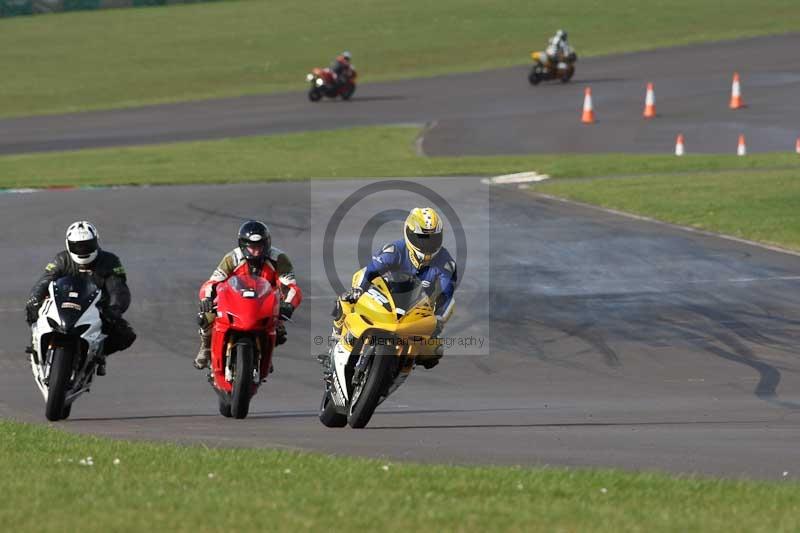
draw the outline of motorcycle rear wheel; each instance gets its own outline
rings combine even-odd
[[[243,339],[238,341],[235,347],[235,374],[231,399],[231,413],[233,418],[239,419],[243,419],[248,415],[250,405],[253,373],[253,343],[248,339]]]
[[[350,83],[347,87],[341,94],[342,99],[346,101],[351,99],[356,89],[355,85],[351,84]]]
[[[350,427],[356,429],[364,428],[370,420],[382,397],[385,393],[392,381],[394,371],[398,362],[395,346],[376,346],[367,374],[364,378],[365,382],[361,391],[355,399],[355,404],[351,405],[348,420]]]
[[[333,403],[329,390],[324,390],[319,413],[319,421],[325,426],[331,428],[340,428],[346,426],[348,421],[346,415],[341,414],[336,411],[334,401]]]
[[[47,419],[51,421],[57,421],[64,418],[65,406],[65,399],[72,372],[73,360],[73,356],[72,351],[62,347],[56,347],[52,356],[52,361],[48,389],[48,396],[45,413]]]

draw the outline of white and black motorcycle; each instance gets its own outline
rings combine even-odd
[[[92,281],[78,277],[66,276],[49,283],[49,296],[40,308],[38,320],[31,326],[32,334],[31,367],[36,382],[46,402],[45,414],[48,420],[54,421],[69,418],[72,404],[81,394],[88,392],[107,336],[102,331],[102,322],[98,305],[103,293]]]

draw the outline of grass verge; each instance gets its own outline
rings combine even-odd
[[[556,177],[574,177],[668,173],[770,170],[794,167],[800,171],[800,159],[794,154],[756,154],[742,158],[725,155],[694,155],[678,158],[673,156],[616,154],[460,157],[420,157],[415,152],[414,143],[419,131],[416,127],[367,127],[330,131],[122,148],[85,150],[70,152],[0,156],[0,188],[111,185],[225,183],[314,178],[468,175],[493,175],[533,170]]]
[[[549,194],[619,210],[643,215],[661,220],[800,250],[800,169],[788,170],[766,170],[755,172],[728,171],[712,173],[676,175],[648,175],[632,177],[564,182],[554,181],[536,185],[534,190]]]
[[[76,111],[256,93],[302,88],[306,70],[330,61],[335,53],[350,48],[365,82],[477,70],[526,63],[530,49],[540,49],[557,27],[567,28],[579,53],[584,56],[792,31],[800,29],[800,13],[794,0],[727,0],[722,10],[717,0],[653,0],[645,7],[637,0],[607,0],[599,3],[582,0],[508,0],[488,3],[482,0],[407,0],[400,3],[389,0],[292,1],[252,0],[129,10],[112,10],[0,19],[0,68],[7,74],[0,85],[0,116]]]
[[[800,485],[794,482],[776,483],[672,477],[653,473],[626,473],[617,471],[480,467],[427,466],[269,450],[221,449],[127,442],[75,435],[49,428],[0,420],[1,463],[4,505],[0,507],[0,521],[19,531],[194,531],[224,530],[253,531],[344,530],[485,531],[749,531],[796,531],[800,525]]]

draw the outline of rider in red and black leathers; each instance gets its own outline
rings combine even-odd
[[[213,308],[217,284],[236,274],[248,274],[262,277],[275,286],[281,286],[283,299],[280,305],[280,314],[282,319],[289,319],[302,300],[302,292],[296,281],[291,261],[285,253],[271,245],[271,236],[266,225],[258,221],[251,220],[240,226],[238,238],[239,246],[224,256],[210,278],[201,286],[199,310],[204,318],[200,328],[201,346],[195,361],[195,367],[201,369],[208,366],[210,358],[210,347],[211,331],[214,319]],[[276,332],[276,346],[285,343],[287,334],[283,320],[279,320]]]

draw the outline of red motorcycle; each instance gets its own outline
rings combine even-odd
[[[350,73],[347,77],[347,81],[337,86],[335,74],[328,68],[315,68],[306,76],[306,80],[311,84],[308,95],[309,99],[313,102],[319,101],[323,96],[333,99],[340,97],[344,100],[349,100],[353,95],[356,89],[355,79],[357,75],[355,70],[351,66]]]
[[[251,399],[257,393],[259,385],[266,380],[272,366],[272,356],[275,344],[281,297],[280,289],[263,278],[245,273],[237,273],[216,286],[216,317],[212,331],[211,350],[211,366],[208,379],[219,398],[219,411],[223,416],[242,419],[247,416]]]

